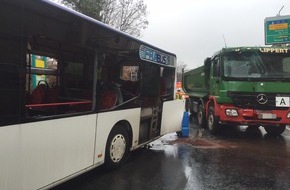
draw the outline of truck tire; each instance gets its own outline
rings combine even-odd
[[[186,112],[189,112],[189,121],[192,122],[193,120],[193,114],[194,116],[192,109],[192,103],[190,98],[186,98],[185,107]]]
[[[283,125],[279,126],[264,126],[264,128],[268,135],[269,134],[271,136],[278,136],[280,135],[285,131],[286,125]]]
[[[121,166],[127,159],[129,155],[129,138],[128,133],[125,128],[124,129],[122,125],[116,125],[112,130],[109,135],[106,146],[105,159],[105,165],[106,169],[110,170],[115,169]]]
[[[215,116],[214,107],[210,106],[209,108],[207,120],[207,124],[208,130],[209,130],[211,134],[217,134],[220,128],[219,121],[218,117]]]
[[[191,112],[192,109],[191,108],[192,106],[190,98],[186,98],[185,103],[185,109],[187,112]]]
[[[204,106],[201,104],[198,105],[197,114],[197,122],[198,126],[203,127],[201,128],[205,128],[206,124],[205,126],[205,115]]]

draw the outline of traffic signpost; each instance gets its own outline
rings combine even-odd
[[[265,44],[268,45],[286,43],[290,43],[290,15],[286,16],[281,16],[271,17],[265,18]]]

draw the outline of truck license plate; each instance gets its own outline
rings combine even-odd
[[[276,107],[290,107],[290,97],[277,96],[275,99],[276,103]]]
[[[276,119],[277,118],[276,114],[268,113],[259,113],[258,115],[258,119]]]

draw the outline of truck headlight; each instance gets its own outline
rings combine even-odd
[[[231,116],[234,117],[238,116],[238,113],[236,109],[226,109],[225,111],[227,116]]]

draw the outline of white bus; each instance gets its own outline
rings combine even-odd
[[[112,170],[125,162],[130,152],[168,133],[179,131],[181,127],[184,105],[184,100],[174,100],[176,70],[176,56],[137,39],[81,14],[45,0],[0,0],[0,161],[0,190],[20,190],[47,189],[73,177],[103,164]]]

